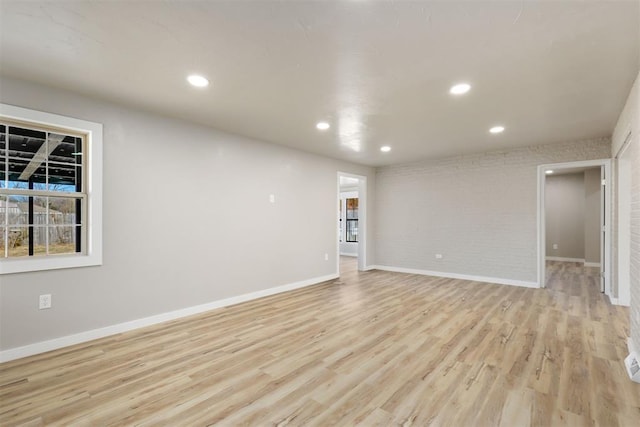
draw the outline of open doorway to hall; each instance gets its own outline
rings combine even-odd
[[[358,216],[359,202],[357,187],[356,190],[341,190],[340,194],[339,215],[340,213],[339,224],[339,246],[340,256],[354,257],[358,257],[358,246],[359,242],[358,237],[359,215]]]
[[[365,240],[366,218],[366,177],[338,172],[338,195],[337,200],[338,204],[337,227],[337,269],[339,274],[345,270],[363,270],[365,265],[366,244]]]
[[[570,295],[585,295],[591,292],[603,292],[605,288],[601,287],[601,222],[602,210],[601,167],[592,167],[588,168],[550,169],[546,171],[545,190],[546,258],[547,281],[546,286],[554,289],[559,286]],[[564,281],[558,278],[564,276]]]
[[[600,267],[601,261],[601,238],[600,234],[601,210],[601,174],[600,167],[577,170],[568,169],[555,171],[549,168],[545,183],[546,261],[576,262],[588,267]]]
[[[559,286],[576,288],[564,290],[573,295],[604,292],[611,298],[609,265],[610,261],[610,238],[609,233],[610,211],[610,191],[607,186],[610,164],[609,160],[592,161],[550,165],[544,165],[539,168],[540,184],[539,216],[541,235],[539,247],[540,263],[540,284],[544,287],[555,288]],[[558,280],[563,277],[572,280]]]

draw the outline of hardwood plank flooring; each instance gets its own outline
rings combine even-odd
[[[640,386],[627,378],[623,364],[629,332],[629,309],[613,306],[597,287],[597,270],[574,263],[549,262],[547,289],[532,289],[380,271],[357,272],[354,258],[341,260],[341,279],[221,309],[0,365],[0,426],[26,425],[235,425],[317,426],[344,425],[559,426],[563,425],[640,426]]]

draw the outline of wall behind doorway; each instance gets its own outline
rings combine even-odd
[[[599,266],[600,260],[600,215],[601,201],[600,168],[598,167],[575,173],[552,175],[546,176],[545,193],[546,253],[547,259],[551,259],[584,262],[590,266]]]
[[[584,174],[585,194],[585,229],[584,233],[585,239],[585,263],[594,266],[599,265],[601,260],[601,254],[600,249],[602,233],[600,229],[601,219],[601,193],[602,189],[600,168],[587,169]]]
[[[547,176],[545,182],[545,213],[546,235],[546,251],[547,259],[559,258],[568,260],[584,260],[585,256],[585,208],[584,173],[575,173],[574,174],[556,175]]]

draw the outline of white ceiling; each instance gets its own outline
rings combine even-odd
[[[231,132],[363,164],[382,165],[465,153],[610,135],[639,68],[640,11],[638,1],[478,1],[458,2],[306,1],[32,2],[0,1],[0,74],[43,83],[197,122]],[[186,74],[197,72],[209,77],[211,84],[207,89],[194,89],[185,83]],[[454,98],[447,92],[451,84],[467,81],[473,86],[467,95]],[[502,135],[490,135],[487,129],[497,123],[507,127]],[[314,124],[323,119],[333,126],[326,132],[317,131]],[[393,147],[389,154],[378,151],[383,144]]]

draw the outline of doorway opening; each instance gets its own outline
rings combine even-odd
[[[353,264],[353,259],[357,259],[357,269],[361,271],[365,269],[366,261],[366,177],[338,171],[337,202],[337,256],[336,265],[338,276],[341,270],[341,263]]]
[[[607,181],[611,175],[611,162],[608,158],[599,160],[542,165],[538,167],[538,276],[539,287],[546,287],[547,279],[547,261],[580,263],[584,267],[599,268],[598,277],[600,291],[612,298],[611,279],[610,231],[611,197],[610,186]]]

